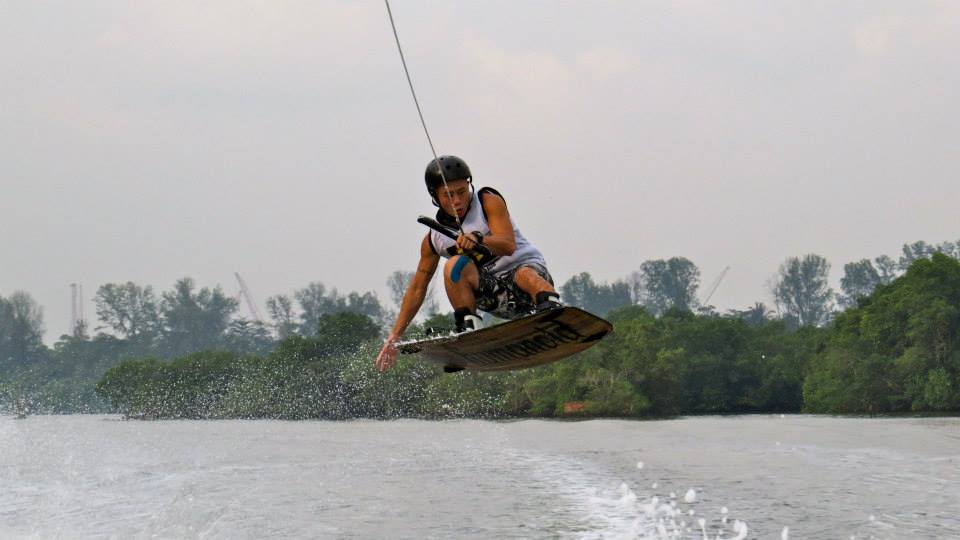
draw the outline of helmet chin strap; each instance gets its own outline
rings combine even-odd
[[[444,172],[428,130],[423,115],[402,50],[389,2],[389,0],[384,0],[403,67],[413,99],[415,103],[424,131],[439,171],[443,184],[444,189],[448,199],[452,199],[446,178]],[[454,211],[454,216],[458,229],[463,233],[462,225],[459,217]]]

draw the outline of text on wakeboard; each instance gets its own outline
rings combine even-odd
[[[578,343],[585,343],[599,338],[599,336],[585,336],[569,325],[558,321],[550,321],[535,326],[535,331],[523,340],[500,347],[473,353],[465,353],[461,355],[464,359],[476,364],[495,364],[507,361],[524,359],[554,349],[563,344]]]

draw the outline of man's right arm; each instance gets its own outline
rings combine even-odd
[[[429,242],[429,233],[422,241],[420,259],[416,271],[408,287],[401,304],[397,319],[388,337],[388,341],[398,341],[408,326],[416,316],[426,296],[430,282],[437,268],[440,258],[433,250]]]
[[[436,270],[440,258],[431,247],[428,233],[421,246],[421,256],[415,273],[401,303],[401,307],[395,323],[375,362],[377,368],[381,371],[387,371],[395,365],[398,351],[395,345],[400,339],[407,327],[415,317],[425,299],[429,284]]]

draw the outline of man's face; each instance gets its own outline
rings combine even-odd
[[[460,218],[464,217],[467,211],[472,195],[469,180],[456,180],[448,182],[447,186],[450,192],[441,185],[436,190],[437,200],[444,212],[450,215],[455,215]]]

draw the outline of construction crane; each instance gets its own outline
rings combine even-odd
[[[701,305],[708,306],[711,298],[718,288],[720,284],[729,270],[731,266],[726,266],[717,278],[713,282],[705,299]]]
[[[82,284],[74,283],[70,283],[71,293],[71,322],[70,335],[76,337],[80,337],[85,327],[83,289]]]
[[[240,288],[239,296],[243,297],[253,318],[257,322],[263,322],[262,318],[251,293],[247,285],[239,273],[235,272],[235,276],[239,284]]]

